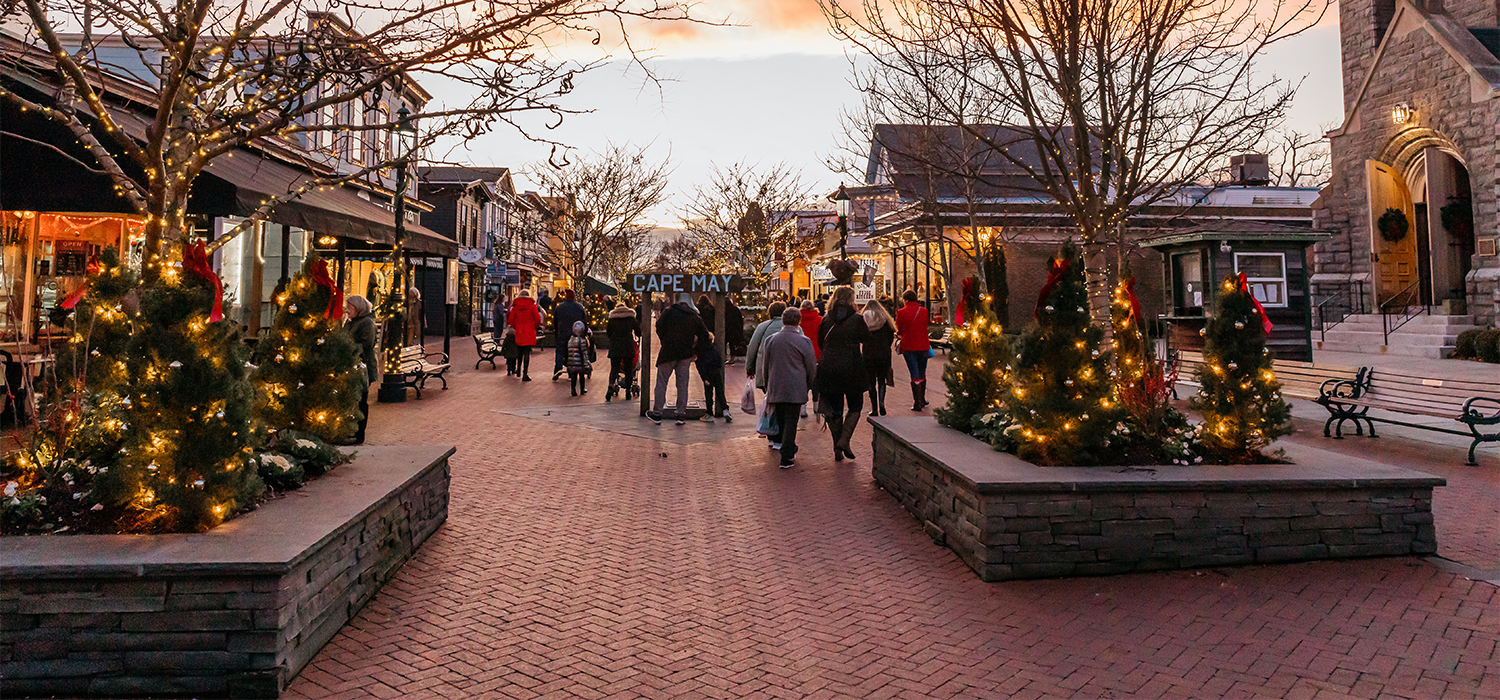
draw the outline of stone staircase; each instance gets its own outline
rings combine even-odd
[[[1382,320],[1380,314],[1356,314],[1348,317],[1341,323],[1326,331],[1325,339],[1320,341],[1315,330],[1312,344],[1316,351],[1374,353],[1440,359],[1449,357],[1454,350],[1457,336],[1460,332],[1476,327],[1469,315],[1449,316],[1424,314],[1413,318],[1390,335],[1388,346],[1382,329]]]

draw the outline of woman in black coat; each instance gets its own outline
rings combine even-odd
[[[640,334],[639,320],[634,311],[617,300],[614,307],[608,315],[605,331],[609,341],[609,349],[608,354],[611,365],[609,385],[605,397],[607,402],[611,400],[618,390],[631,385],[635,366],[636,341]]]
[[[870,334],[870,340],[863,345],[862,350],[869,380],[868,388],[871,402],[871,415],[886,415],[885,402],[886,387],[893,385],[892,350],[896,336],[896,324],[884,305],[876,300],[866,304],[862,314]]]
[[[854,458],[850,445],[863,405],[863,396],[868,387],[868,375],[861,347],[871,339],[864,317],[853,306],[853,289],[841,286],[834,294],[827,311],[817,330],[821,351],[816,378],[819,395],[818,412],[824,416],[833,439],[835,459]]]

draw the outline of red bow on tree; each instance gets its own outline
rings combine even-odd
[[[1067,259],[1052,259],[1051,264],[1051,270],[1039,294],[1036,306],[1034,310],[1034,318],[1039,319],[1041,311],[1046,304],[1047,298],[1060,281],[1062,276],[1068,271],[1071,261]]]
[[[972,292],[974,278],[966,278],[962,280],[962,293],[956,313],[956,324],[962,327],[965,323],[966,307],[966,303]]]
[[[222,302],[222,283],[209,264],[205,244],[201,240],[196,243],[186,246],[184,250],[182,263],[185,271],[213,285],[215,291],[212,311],[209,318],[209,322],[217,322],[223,319]]]
[[[342,289],[335,284],[329,273],[327,261],[319,258],[312,264],[311,273],[313,281],[320,286],[327,288],[330,293],[329,303],[325,312],[325,318],[337,318],[342,312],[344,294]]]
[[[85,279],[76,290],[69,295],[60,305],[62,309],[73,309],[82,298],[88,289],[90,280]],[[97,258],[91,258],[87,266],[87,275],[91,277],[98,274],[101,268],[98,262]]]
[[[1135,281],[1133,277],[1129,277],[1123,282],[1130,302],[1130,311],[1127,318],[1134,319],[1139,322],[1140,315],[1140,303],[1133,289]]]
[[[1238,278],[1238,284],[1239,290],[1245,292],[1250,298],[1254,306],[1261,318],[1264,332],[1268,337],[1271,332],[1273,325],[1260,301],[1248,289],[1246,273],[1239,273]]]

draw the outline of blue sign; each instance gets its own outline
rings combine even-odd
[[[521,271],[517,269],[509,269],[505,271],[505,279],[507,284],[518,285],[521,283]]]

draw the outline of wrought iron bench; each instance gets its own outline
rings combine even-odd
[[[944,328],[941,334],[935,338],[929,338],[930,347],[943,350],[946,353],[952,350],[952,343],[953,327],[949,326]]]
[[[1500,425],[1500,386],[1493,383],[1422,375],[1409,371],[1378,370],[1380,378],[1375,381],[1376,367],[1362,367],[1354,379],[1331,379],[1323,383],[1317,401],[1331,413],[1324,427],[1324,436],[1342,440],[1342,424],[1353,420],[1357,434],[1363,434],[1362,420],[1369,429],[1369,437],[1376,437],[1374,421],[1464,436],[1472,439],[1468,454],[1468,466],[1477,466],[1475,451],[1479,443],[1500,441],[1500,429],[1482,433],[1481,428]],[[1452,419],[1464,424],[1469,432],[1432,425],[1398,420],[1368,413],[1372,409],[1402,414]]]
[[[489,362],[492,369],[496,369],[495,358],[503,358],[499,342],[495,338],[493,333],[481,333],[473,336],[475,342],[478,355],[475,365],[476,371],[482,362]]]
[[[439,352],[428,354],[422,346],[407,346],[402,349],[399,358],[401,372],[405,375],[405,386],[415,389],[419,398],[428,378],[439,378],[442,382],[442,389],[447,390],[445,374],[450,367],[448,354]],[[432,361],[439,357],[438,361]]]

